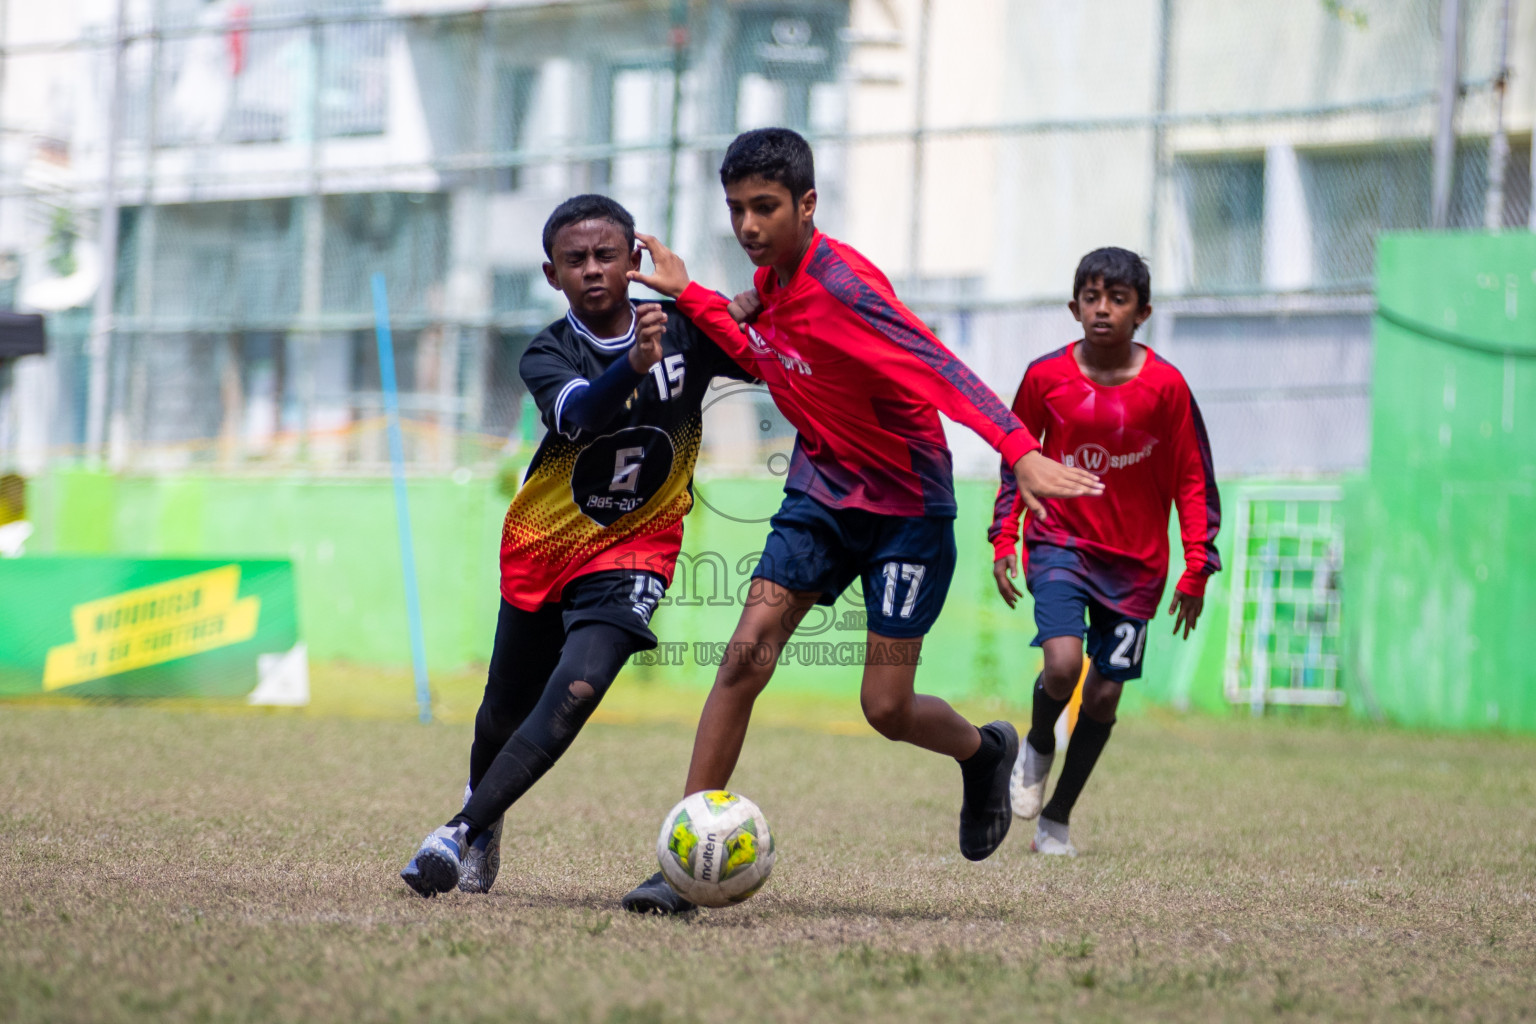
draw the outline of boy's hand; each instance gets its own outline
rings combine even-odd
[[[1018,576],[1018,555],[1010,553],[994,561],[993,573],[999,593],[1010,609],[1014,607],[1022,594],[1012,580]]]
[[[650,275],[638,271],[628,271],[628,278],[672,299],[677,299],[691,282],[683,260],[653,236],[637,233],[636,237],[641,247],[650,254],[654,268]]]
[[[1103,493],[1104,485],[1097,476],[1079,468],[1065,466],[1043,455],[1038,448],[1023,456],[1013,467],[1021,499],[1030,512],[1043,521],[1049,516],[1039,499],[1043,497],[1065,497],[1096,496]]]
[[[637,339],[628,351],[629,364],[636,373],[645,373],[663,357],[661,340],[667,323],[667,315],[660,305],[655,303],[646,303],[638,306],[635,313],[639,318]]]
[[[1182,638],[1187,639],[1190,633],[1195,627],[1203,608],[1203,597],[1189,595],[1181,591],[1175,590],[1174,596],[1169,608],[1168,613],[1176,616],[1172,635],[1178,635],[1181,624],[1184,630]]]
[[[738,293],[728,305],[728,312],[745,333],[747,325],[751,323],[759,314],[763,307],[762,300],[755,288]]]

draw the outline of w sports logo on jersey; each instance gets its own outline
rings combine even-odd
[[[806,376],[812,376],[812,371],[810,364],[797,356],[787,354],[770,344],[758,331],[755,327],[748,325],[747,332],[750,345],[757,352],[773,356],[787,370]]]
[[[1062,461],[1067,467],[1079,467],[1095,474],[1136,464],[1150,457],[1157,442],[1154,438],[1138,451],[1120,455],[1113,455],[1104,447],[1095,443],[1086,443],[1078,446],[1072,454],[1064,455]]]

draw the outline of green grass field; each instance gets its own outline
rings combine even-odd
[[[988,863],[964,863],[954,843],[960,778],[951,762],[844,727],[854,707],[830,709],[821,728],[756,727],[735,784],[762,804],[778,835],[779,865],[765,892],[744,906],[679,920],[637,919],[615,911],[618,896],[652,869],[654,834],[681,781],[692,728],[641,714],[666,698],[631,692],[509,817],[501,878],[490,896],[418,899],[394,876],[423,834],[450,813],[461,790],[469,727],[285,713],[216,713],[137,707],[0,706],[0,1021],[485,1021],[1224,1020],[1508,1020],[1536,1018],[1536,742],[1503,738],[1427,736],[1307,720],[1257,723],[1144,715],[1123,720],[1073,820],[1078,860],[1047,860],[1028,854],[1029,826],[1021,824]]]

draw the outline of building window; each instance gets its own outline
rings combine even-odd
[[[325,25],[322,32],[321,84],[319,118],[322,138],[383,134],[387,128],[388,72],[388,53],[391,27],[381,21]]]
[[[521,154],[527,144],[529,114],[538,77],[535,69],[523,67],[502,67],[497,72],[494,110],[496,115],[493,123],[491,145],[496,154]],[[504,191],[514,191],[522,187],[525,169],[518,163],[496,171],[494,187]]]
[[[1254,288],[1261,282],[1263,239],[1264,161],[1262,154],[1253,155],[1182,158],[1178,163],[1177,178],[1188,220],[1191,248],[1190,284],[1193,290],[1218,292]]]
[[[1319,285],[1368,286],[1372,278],[1376,236],[1384,231],[1416,229],[1428,226],[1432,171],[1429,146],[1423,142],[1359,149],[1302,153],[1301,172],[1314,245],[1314,276]]]
[[[1485,138],[1468,138],[1460,141],[1457,149],[1449,215],[1449,226],[1462,229],[1483,229],[1489,174],[1489,140]],[[1503,208],[1501,226],[1505,228],[1524,228],[1528,222],[1531,194],[1530,176],[1531,166],[1531,139],[1511,139],[1505,171]]]
[[[326,312],[372,315],[372,274],[383,271],[387,281],[390,309],[397,314],[425,312],[435,300],[444,277],[448,248],[447,199],[444,194],[383,192],[324,196],[324,244],[323,301]]]

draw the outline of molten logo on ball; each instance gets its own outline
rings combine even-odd
[[[670,811],[663,823],[657,847],[661,869],[669,884],[686,899],[705,907],[723,907],[746,900],[764,884],[773,868],[774,846],[768,824],[756,804],[747,798],[721,790],[692,793]]]

